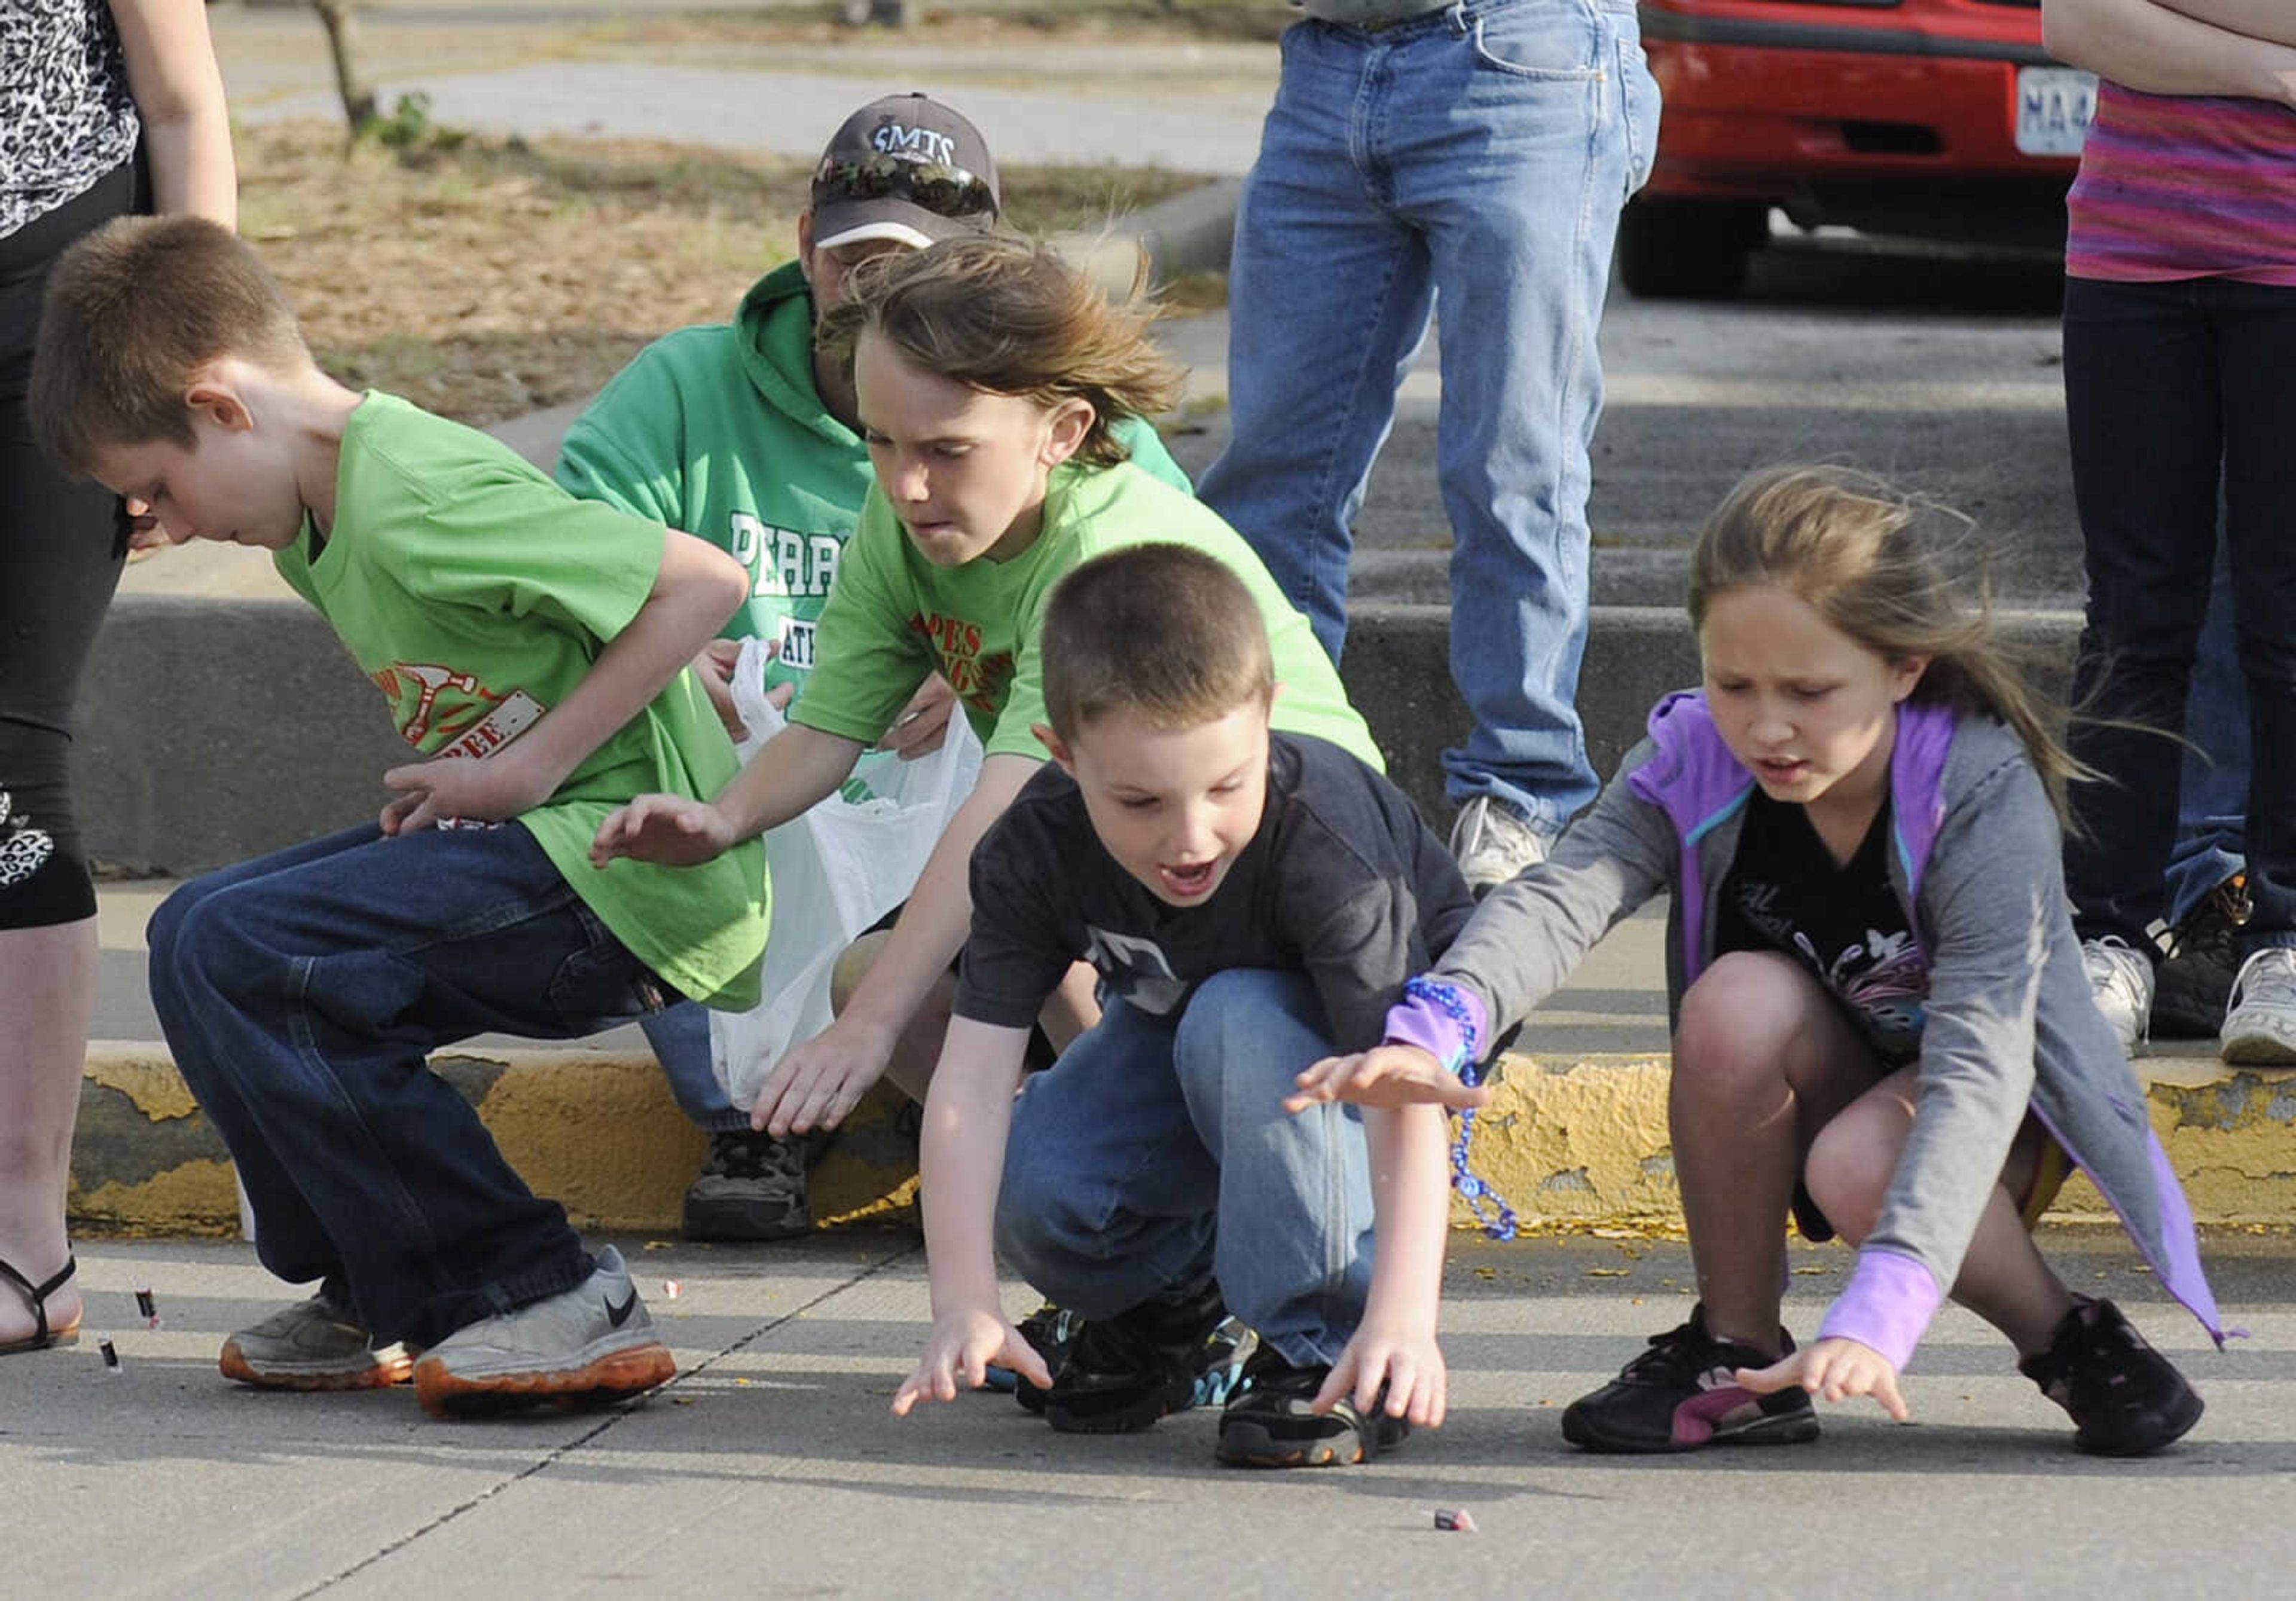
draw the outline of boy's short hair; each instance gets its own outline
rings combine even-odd
[[[1264,617],[1248,588],[1232,570],[1199,548],[1174,543],[1146,543],[1106,553],[1078,566],[1058,584],[1048,602],[1039,645],[1045,703],[1051,727],[1065,742],[1100,716],[1131,707],[1160,728],[1185,728],[1218,719],[1251,701],[1266,705],[1274,689],[1272,658]]]
[[[64,252],[51,274],[29,383],[29,407],[42,449],[64,472],[84,476],[103,448],[166,441],[189,448],[195,441],[185,395],[201,369],[224,357],[238,357],[285,374],[310,362],[285,293],[250,248],[227,229],[203,217],[119,218],[87,235]]]

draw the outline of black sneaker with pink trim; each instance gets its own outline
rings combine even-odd
[[[1647,1351],[1626,1366],[1619,1378],[1576,1401],[1565,1411],[1561,1424],[1565,1440],[1594,1453],[1673,1454],[1723,1444],[1800,1444],[1818,1438],[1819,1422],[1808,1393],[1798,1387],[1762,1397],[1736,1383],[1737,1368],[1769,1367],[1775,1359],[1745,1344],[1715,1338],[1707,1328],[1702,1303],[1685,1325],[1650,1338]],[[1784,1352],[1795,1349],[1790,1337],[1782,1335]]]

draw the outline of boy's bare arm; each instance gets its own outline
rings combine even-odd
[[[515,742],[484,761],[453,756],[395,768],[384,776],[385,784],[401,793],[383,810],[383,828],[392,833],[430,826],[446,817],[502,821],[545,802],[594,751],[652,702],[748,595],[748,575],[731,556],[693,536],[670,530],[651,593],[628,624],[606,645],[578,686]]]
[[[2230,15],[2243,0],[2179,0],[2175,7],[2152,0],[2043,0],[2044,39],[2051,53],[2139,92],[2160,94],[2230,95],[2296,105],[2296,47],[2223,26],[2201,15],[2202,6]],[[2277,32],[2296,32],[2284,11]],[[2281,4],[2278,0],[2249,6],[2265,12]]]
[[[225,91],[206,20],[205,0],[111,0],[131,94],[143,123],[156,209],[162,214],[193,213],[233,227],[236,218],[236,182]]]
[[[1052,1382],[1044,1362],[1003,1314],[993,1252],[993,1227],[1013,1100],[1022,1071],[1028,1032],[959,1018],[952,1021],[925,1105],[920,1163],[934,1328],[926,1351],[891,1403],[896,1416],[905,1416],[920,1401],[955,1400],[961,1388],[980,1386],[988,1363],[1001,1360],[1042,1387]]]
[[[898,1036],[960,951],[969,931],[972,913],[969,875],[972,850],[1042,764],[1024,757],[1000,753],[986,759],[972,792],[958,809],[937,843],[901,916],[844,1010],[824,1033],[786,1052],[767,1078],[752,1109],[752,1126],[779,1137],[838,1124],[882,1073]]]
[[[1449,1217],[1446,1118],[1435,1105],[1415,1104],[1389,1109],[1366,1107],[1363,1115],[1372,1168],[1375,1212],[1374,1277],[1362,1321],[1313,1404],[1323,1411],[1349,1396],[1366,1416],[1382,1399],[1386,1412],[1423,1426],[1440,1426],[1447,1404],[1447,1372],[1437,1340],[1441,1280]],[[1339,1107],[1323,1107],[1308,1114],[1339,1118]]]

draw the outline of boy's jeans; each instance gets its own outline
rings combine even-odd
[[[2244,808],[2251,916],[2243,939],[2248,948],[2296,944],[2296,546],[2287,525],[2296,508],[2296,456],[2287,446],[2296,424],[2296,289],[2207,278],[2149,284],[2068,279],[2062,316],[2069,429],[2088,581],[2088,606],[2073,689],[2072,753],[2108,780],[2075,787],[2074,804],[2089,832],[2067,838],[2067,883],[2082,937],[2118,934],[2139,950],[2167,907],[2166,876],[2177,819],[2176,792],[2146,779],[2161,770],[2167,746],[2147,728],[2181,732],[2219,530],[2229,548],[2237,653],[2250,697],[2251,761]]]
[[[750,1113],[734,1107],[715,1070],[709,1009],[698,1002],[684,1001],[640,1020],[640,1025],[664,1072],[665,1079],[679,1107],[698,1128],[713,1134],[750,1129]]]
[[[1453,538],[1451,672],[1474,722],[1468,743],[1442,756],[1454,803],[1489,793],[1552,835],[1596,792],[1574,700],[1587,624],[1589,448],[1603,397],[1596,339],[1620,206],[1647,175],[1656,143],[1660,95],[1644,61],[1633,0],[1468,0],[1376,32],[1307,19],[1283,35],[1282,78],[1239,209],[1230,277],[1232,443],[1202,480],[1199,495],[1249,540],[1336,661],[1343,640],[1354,524],[1401,384],[1439,304],[1442,319],[1439,475]]]
[[[660,1008],[660,982],[596,919],[526,830],[515,825],[385,837],[370,824],[193,881],[169,896],[148,927],[151,994],[179,1070],[229,1146],[257,1218],[258,1253],[268,1269],[291,1283],[326,1278],[380,1340],[428,1345],[471,1322],[575,1286],[593,1266],[559,1204],[536,1197],[500,1154],[471,1104],[424,1064],[430,1050],[481,1032],[576,1038]]]
[[[1045,1296],[1090,1318],[1113,1316],[1156,1296],[1191,1290],[1216,1277],[1228,1305],[1289,1361],[1302,1366],[1335,1361],[1359,1323],[1371,1280],[1373,1205],[1365,1130],[1355,1109],[1329,1104],[1296,1116],[1281,1107],[1298,1071],[1332,1051],[1319,999],[1304,974],[1235,969],[1201,984],[1177,1022],[1111,999],[1101,1022],[1028,1084],[1015,1104],[996,1222],[999,1253]]]

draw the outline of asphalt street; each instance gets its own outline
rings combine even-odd
[[[2069,1283],[2117,1299],[2203,1391],[2210,1410],[2188,1440],[2151,1461],[2101,1461],[2073,1453],[2062,1416],[2013,1370],[2006,1345],[1968,1315],[1948,1309],[1916,1359],[1906,1392],[1916,1422],[1900,1428],[1867,1406],[1829,1412],[1817,1444],[1637,1459],[1587,1457],[1561,1441],[1559,1411],[1689,1312],[1692,1275],[1683,1246],[1628,1239],[1557,1241],[1456,1252],[1443,1327],[1453,1378],[1451,1422],[1368,1468],[1247,1474],[1212,1466],[1213,1417],[1182,1414],[1136,1437],[1063,1437],[990,1393],[896,1422],[886,1408],[927,1332],[922,1254],[911,1236],[823,1237],[802,1245],[719,1250],[620,1241],[683,1371],[669,1388],[627,1408],[465,1424],[424,1420],[406,1390],[332,1397],[258,1393],[222,1381],[213,1363],[221,1338],[291,1297],[238,1244],[85,1244],[90,1333],[78,1349],[0,1360],[0,1483],[10,1560],[0,1594],[184,1597],[864,1597],[1499,1596],[1564,1589],[1573,1596],[2132,1597],[2281,1593],[2296,1545],[2286,1498],[2296,1470],[2296,1249],[2286,1237],[2211,1239],[2210,1256],[2230,1320],[2251,1334],[2220,1354],[2158,1289],[2116,1233],[2058,1231],[2046,1244]],[[1788,1323],[1807,1335],[1842,1277],[1845,1252],[1797,1249]],[[138,1282],[153,1288],[162,1327],[146,1330],[130,1299]],[[1480,1532],[1437,1533],[1436,1508],[1466,1507]],[[122,1366],[106,1370],[92,1334],[107,1324]]]

